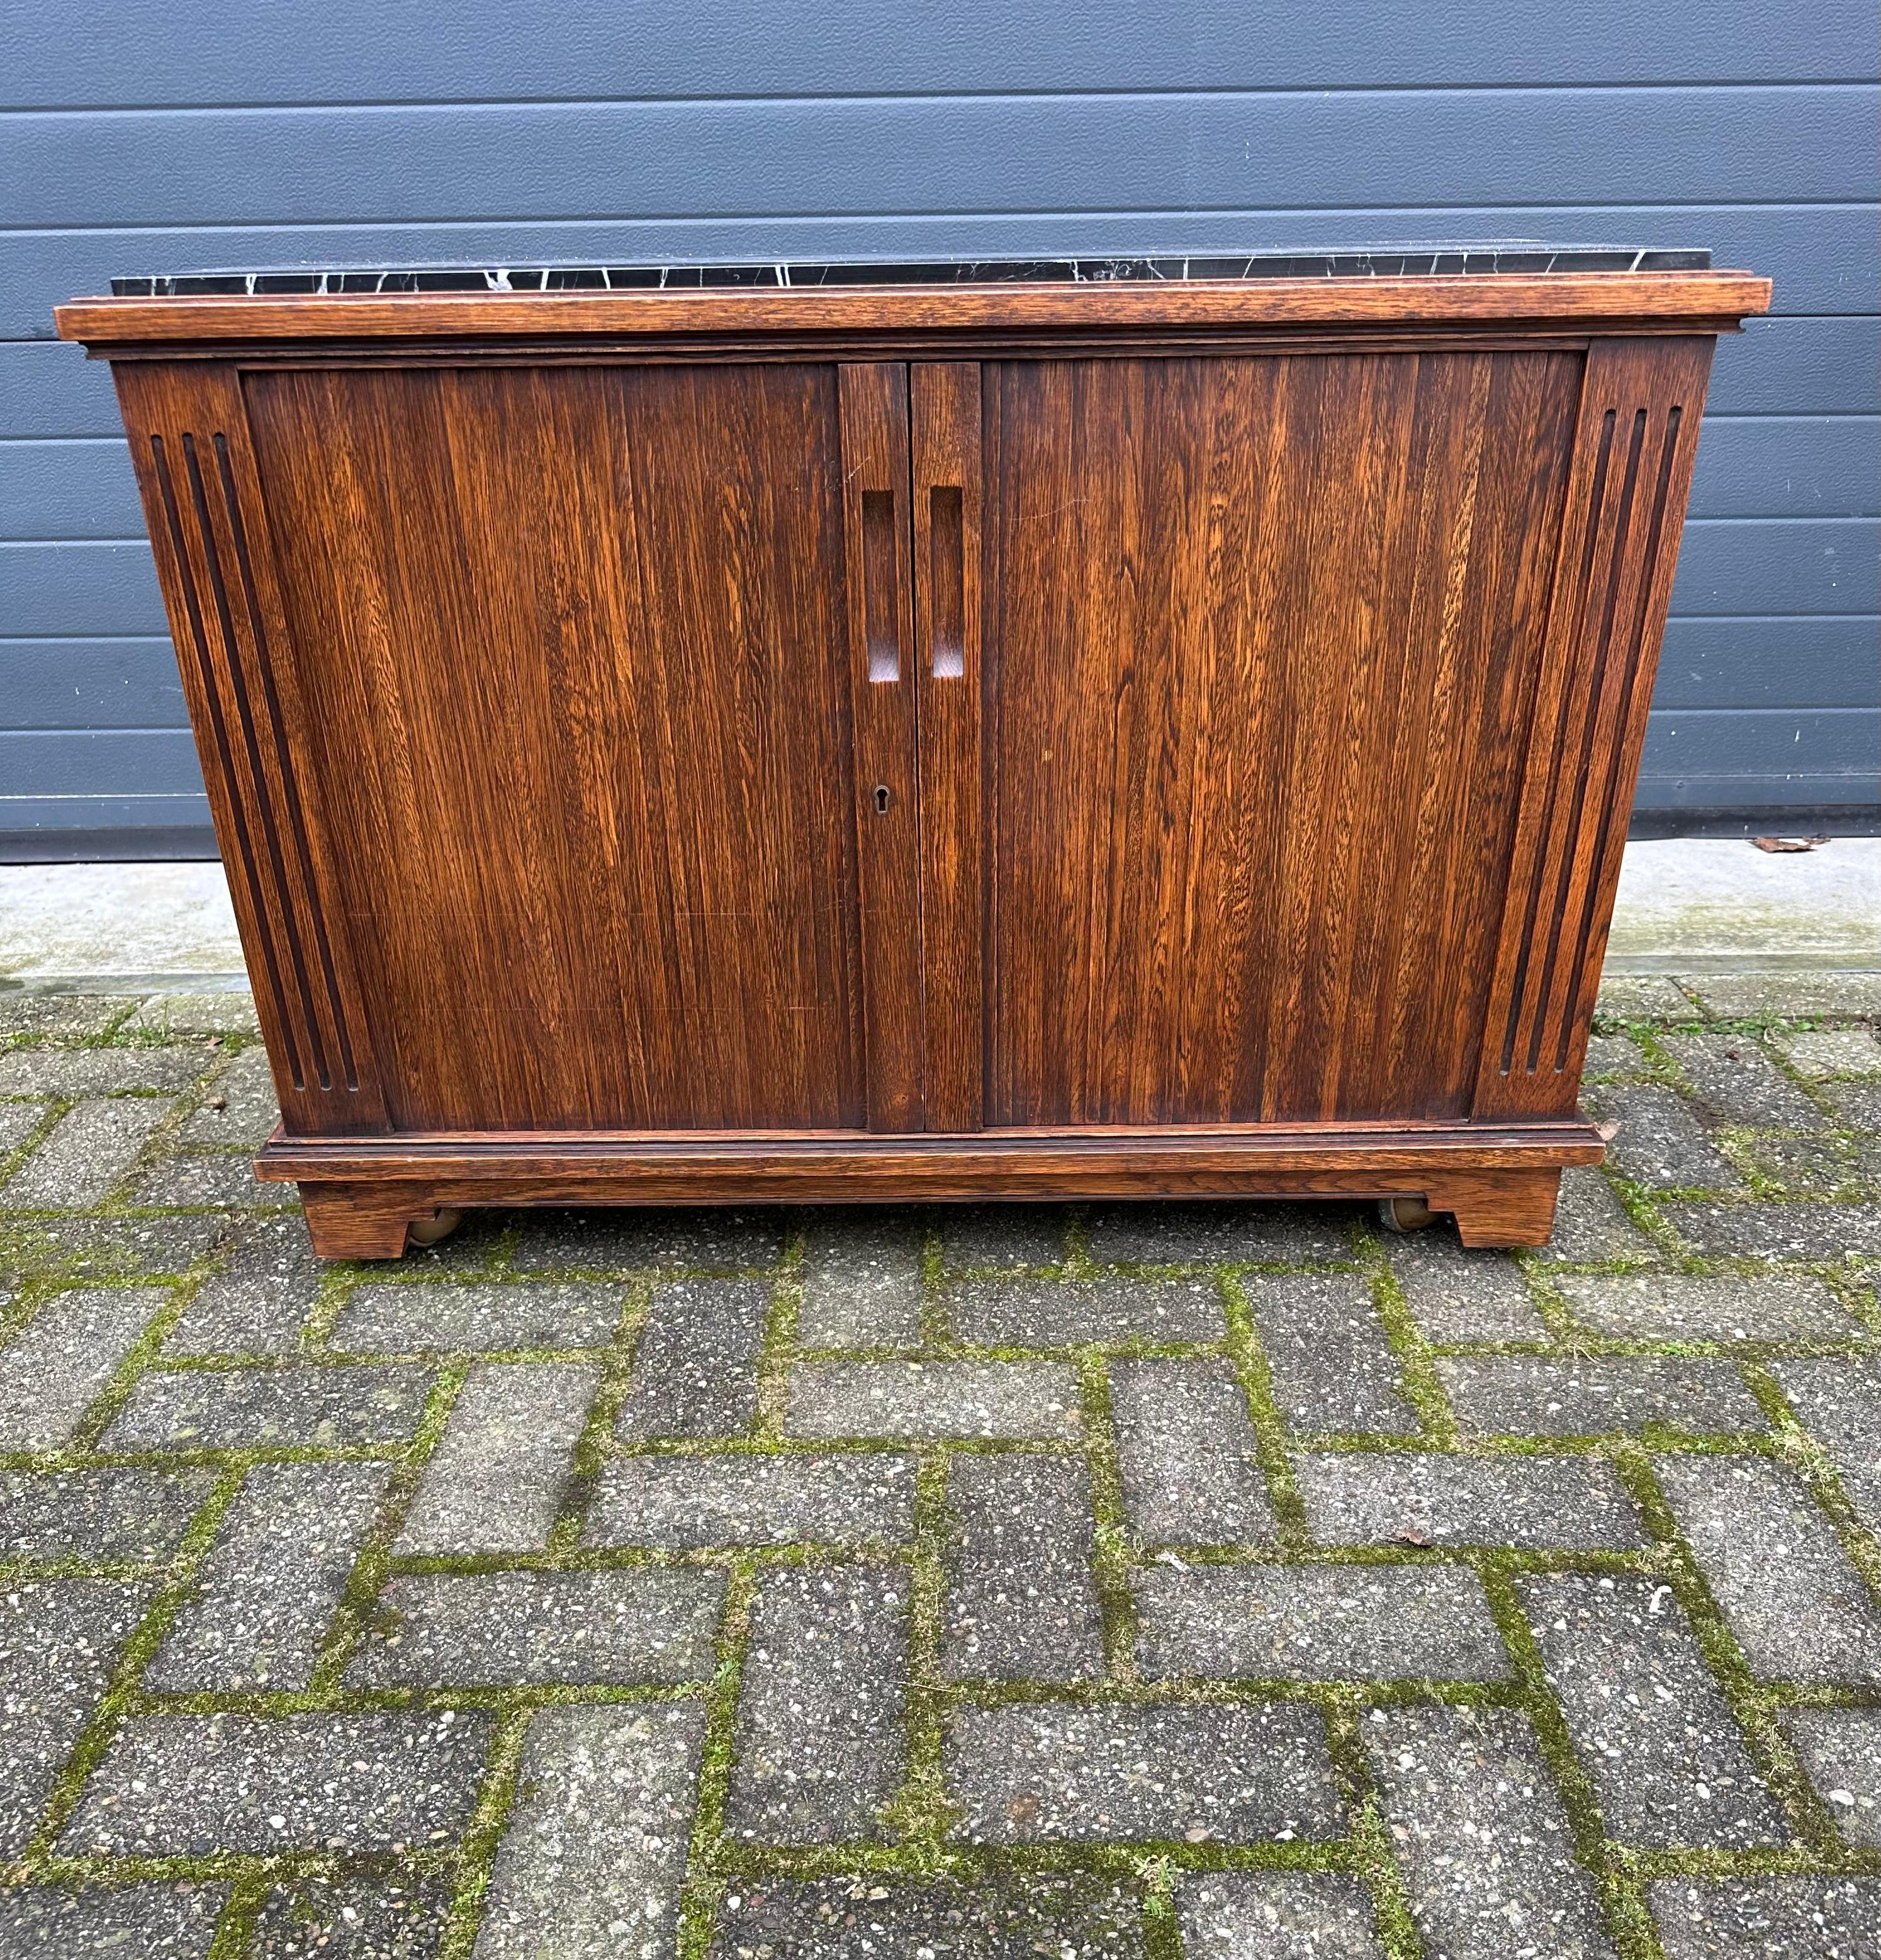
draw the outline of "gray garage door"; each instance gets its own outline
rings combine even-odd
[[[16,854],[51,845],[165,851],[207,816],[106,374],[49,336],[52,304],[122,273],[279,263],[1188,251],[1445,237],[1695,244],[1775,278],[1776,315],[1721,348],[1652,724],[1641,803],[1656,810],[1874,804],[1881,725],[1877,703],[1876,46],[1872,0],[834,0],[627,4],[625,0],[10,0],[1,5],[0,224],[0,827]]]

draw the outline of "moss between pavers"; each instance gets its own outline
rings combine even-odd
[[[442,1944],[440,1960],[468,1960],[475,1943],[478,1910],[518,1790],[519,1762],[531,1711],[519,1708],[497,1724],[488,1755],[481,1790],[462,1842],[458,1882]]]
[[[772,1303],[757,1359],[757,1387],[755,1410],[749,1430],[755,1439],[767,1443],[783,1438],[787,1404],[789,1370],[796,1346],[796,1332],[802,1296],[802,1282],[794,1267],[773,1286]],[[804,1233],[800,1228],[787,1235],[785,1256],[800,1265]]]
[[[1753,1363],[1743,1370],[1747,1384],[1771,1421],[1766,1452],[1787,1465],[1802,1478],[1816,1504],[1829,1519],[1848,1554],[1871,1588],[1881,1595],[1881,1544],[1861,1521],[1848,1497],[1832,1460],[1800,1421],[1768,1369]]]
[[[11,1147],[0,1150],[0,1206],[5,1203],[5,1184],[38,1146],[71,1106],[69,1102],[48,1101],[43,1098],[4,1098],[9,1103],[21,1102],[41,1111],[40,1117]]]
[[[1454,1444],[1459,1433],[1455,1415],[1433,1361],[1434,1348],[1409,1309],[1403,1287],[1375,1233],[1354,1231],[1355,1248],[1372,1291],[1374,1303],[1400,1364],[1401,1391],[1417,1413],[1428,1440],[1439,1447]]]
[[[1881,1854],[1844,1847],[1779,1724],[1796,1705],[1859,1705],[1847,1691],[1753,1678],[1658,1491],[1650,1460],[1655,1450],[1760,1452],[1796,1468],[1870,1583],[1881,1585],[1881,1549],[1856,1519],[1829,1460],[1795,1419],[1763,1363],[1775,1354],[1855,1355],[1851,1343],[1654,1343],[1602,1339],[1576,1327],[1540,1258],[1517,1255],[1554,1344],[1431,1344],[1416,1324],[1375,1233],[1355,1227],[1350,1259],[1097,1268],[1074,1211],[1062,1264],[1032,1274],[1075,1280],[1212,1272],[1223,1291],[1225,1333],[1212,1343],[1114,1342],[1050,1350],[960,1344],[945,1319],[939,1234],[929,1226],[923,1248],[924,1353],[998,1360],[1059,1354],[1079,1367],[1085,1433],[1077,1443],[898,1444],[918,1465],[913,1543],[677,1552],[579,1545],[582,1514],[594,1476],[616,1445],[611,1427],[654,1274],[572,1267],[524,1274],[513,1267],[516,1224],[500,1227],[472,1261],[331,1268],[292,1357],[198,1357],[180,1364],[210,1372],[338,1360],[330,1338],[353,1285],[599,1278],[622,1284],[626,1300],[614,1341],[597,1349],[505,1351],[503,1358],[599,1360],[603,1373],[548,1548],[526,1556],[395,1558],[389,1550],[465,1368],[495,1351],[423,1355],[440,1370],[416,1435],[393,1446],[98,1452],[95,1445],[214,1259],[198,1259],[67,1448],[0,1459],[24,1468],[106,1462],[210,1463],[221,1472],[173,1558],[157,1567],[160,1588],[68,1764],[17,1877],[227,1877],[236,1887],[213,1949],[216,1960],[240,1952],[273,1875],[370,1869],[454,1872],[457,1885],[445,1951],[464,1960],[510,1806],[529,1711],[553,1704],[704,1698],[710,1713],[681,1924],[681,1953],[703,1960],[725,1883],[745,1874],[869,1872],[882,1876],[1082,1870],[1139,1888],[1149,1954],[1173,1960],[1179,1948],[1171,1888],[1184,1870],[1235,1868],[1353,1869],[1368,1880],[1393,1960],[1421,1950],[1356,1727],[1368,1702],[1472,1701],[1521,1708],[1534,1723],[1625,1960],[1657,1960],[1643,1886],[1657,1875],[1881,1872]],[[1508,1682],[1476,1684],[1413,1679],[1347,1685],[1266,1680],[1145,1685],[1135,1675],[1130,1562],[1110,1421],[1108,1363],[1122,1355],[1227,1355],[1244,1386],[1279,1529],[1275,1545],[1195,1551],[1194,1563],[1468,1564],[1480,1572],[1514,1671]],[[49,1847],[122,1714],[135,1710],[290,1712],[386,1707],[490,1707],[502,1713],[475,1814],[462,1846],[396,1861],[317,1853],[142,1860],[55,1857]],[[939,1765],[942,1726],[951,1707],[1022,1700],[1208,1704],[1279,1696],[1320,1706],[1353,1822],[1349,1838],[1311,1845],[1046,1845],[993,1853],[957,1845]],[[1651,1573],[1673,1586],[1720,1688],[1798,1836],[1794,1847],[1752,1853],[1638,1850],[1609,1843],[1512,1589],[1517,1574],[1546,1570]],[[907,1777],[885,1812],[891,1842],[796,1850],[735,1843],[721,1829],[751,1597],[763,1569],[836,1556],[846,1563],[906,1563],[911,1594]],[[731,1574],[713,1679],[701,1687],[356,1690],[343,1687],[344,1669],[385,1577],[395,1571],[612,1568],[670,1563],[716,1564]],[[392,1459],[399,1465],[329,1632],[313,1682],[300,1694],[150,1696],[138,1685],[247,1469],[258,1461]],[[1085,1455],[1091,1465],[1108,1673],[1079,1688],[945,1680],[939,1668],[947,1458],[956,1450]],[[1288,1451],[1317,1443],[1383,1453],[1413,1449],[1490,1456],[1588,1452],[1613,1459],[1651,1535],[1645,1547],[1623,1553],[1313,1545],[1288,1466]],[[1438,1353],[1561,1353],[1721,1354],[1737,1366],[1771,1422],[1769,1434],[1461,1437],[1433,1364]],[[1240,1272],[1352,1269],[1365,1274],[1422,1428],[1416,1436],[1309,1437],[1287,1431],[1275,1406]],[[747,1437],[631,1446],[635,1453],[791,1455],[882,1449],[879,1440],[797,1440],[781,1433],[788,1369],[807,1357],[795,1344],[800,1232],[775,1268],[752,1269],[776,1284],[760,1360],[760,1421]],[[1658,1209],[1673,1194],[1613,1181],[1662,1263],[1695,1274],[1765,1270],[1760,1262],[1692,1258]],[[1668,1087],[1679,1081],[1654,1032],[1673,1026],[1746,1033],[1818,1025],[1819,1017],[1711,1022],[1695,1007],[1689,1020],[1625,1022]],[[1881,1331],[1871,1290],[1835,1262],[1810,1263],[1866,1328]],[[5,1332],[70,1279],[68,1271],[30,1261]],[[97,1035],[70,1045],[162,1045],[158,1030],[121,1030],[135,1001]],[[205,1071],[226,1066],[247,1042],[205,1044]],[[3,1241],[30,1250],[30,1220],[14,1218]],[[166,1140],[201,1099],[201,1081],[160,1134]],[[1638,1271],[1636,1258],[1577,1265],[1582,1272]],[[65,1561],[59,1570],[126,1571]]]
[[[465,1376],[465,1368],[446,1365],[434,1380],[413,1438],[401,1452],[399,1466],[389,1481],[377,1519],[361,1542],[310,1679],[309,1694],[315,1698],[332,1694],[343,1682],[345,1669],[357,1647],[386,1577],[389,1554],[421,1483],[425,1465],[440,1441]]]
[[[1126,1682],[1136,1679],[1135,1650],[1137,1628],[1130,1580],[1130,1533],[1124,1508],[1114,1429],[1109,1374],[1103,1353],[1088,1350],[1080,1363],[1080,1383],[1091,1497],[1095,1519],[1093,1576],[1099,1604],[1107,1676]]]
[[[1819,1850],[1834,1851],[1835,1834],[1825,1810],[1803,1774],[1792,1745],[1771,1718],[1772,1697],[1769,1685],[1760,1685],[1748,1666],[1696,1561],[1678,1529],[1676,1518],[1660,1488],[1650,1456],[1643,1452],[1626,1452],[1620,1458],[1620,1472],[1647,1529],[1665,1550],[1663,1573],[1691,1626],[1703,1657],[1749,1743],[1752,1758],[1781,1805],[1792,1831]]]
[[[945,1553],[955,1525],[946,1498],[947,1452],[929,1446],[917,1455],[913,1535],[908,1554],[910,1602],[906,1722],[908,1748],[904,1787],[883,1810],[884,1822],[908,1850],[937,1870],[944,1861],[945,1840],[957,1814],[946,1798],[942,1768],[942,1726],[953,1688],[941,1669]]]
[[[1336,1777],[1351,1812],[1350,1867],[1366,1882],[1373,1898],[1380,1934],[1390,1960],[1422,1960],[1423,1950],[1392,1847],[1389,1825],[1382,1810],[1368,1755],[1359,1733],[1365,1702],[1379,1698],[1356,1688],[1335,1689],[1323,1698],[1329,1749]]]
[[[1246,1398],[1256,1440],[1257,1460],[1266,1478],[1279,1545],[1303,1551],[1311,1546],[1305,1510],[1292,1470],[1289,1434],[1273,1391],[1271,1371],[1257,1332],[1250,1304],[1236,1276],[1223,1279],[1223,1294],[1228,1328],[1228,1349]]]
[[[77,1805],[84,1783],[101,1759],[121,1720],[140,1700],[138,1682],[145,1666],[154,1658],[189,1590],[195,1567],[211,1545],[240,1482],[240,1475],[231,1472],[221,1478],[192,1520],[151,1604],[122,1647],[106,1689],[53,1783],[41,1814],[40,1825],[17,1863],[22,1874],[50,1858],[53,1845]],[[8,1882],[4,1868],[0,1868],[0,1884]]]
[[[599,1355],[602,1363],[599,1385],[574,1449],[570,1474],[563,1491],[560,1510],[549,1535],[549,1551],[559,1556],[573,1554],[580,1547],[583,1526],[599,1475],[613,1448],[613,1431],[631,1378],[631,1351],[643,1328],[651,1295],[650,1287],[632,1288],[618,1326],[614,1347],[584,1351],[586,1359]]]
[[[748,1561],[734,1569],[728,1582],[717,1645],[719,1661],[706,1696],[707,1719],[698,1773],[697,1792],[676,1939],[676,1960],[706,1960],[713,1925],[724,1887],[726,1847],[732,1843],[725,1828],[725,1809],[733,1758],[737,1709],[756,1586],[755,1568]]]
[[[62,1035],[56,1029],[23,1025],[0,1026],[0,1053],[21,1048],[74,1048],[142,1045],[119,1038],[119,1032],[147,997],[129,995],[117,998],[110,1007],[100,1007],[100,1017],[94,1031]],[[51,1002],[55,1007],[60,999],[84,999],[101,1003],[111,997],[95,995],[59,996],[13,994],[0,996],[7,1009],[9,1022],[23,1010],[30,1012],[32,1003]]]

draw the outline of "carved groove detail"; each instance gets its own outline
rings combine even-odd
[[[1649,654],[1644,644],[1652,613],[1651,597],[1661,551],[1683,409],[1676,404],[1666,412],[1647,530],[1635,593],[1629,644],[1618,664],[1616,675],[1611,673],[1615,604],[1610,592],[1601,646],[1601,694],[1617,686],[1618,699],[1597,791],[1588,800],[1598,816],[1594,848],[1590,860],[1597,874],[1584,880],[1564,1013],[1559,1014],[1553,1064],[1556,1073],[1567,1068],[1574,1013],[1591,951],[1598,893],[1597,868],[1605,863],[1613,829],[1641,667]],[[1541,1044],[1531,1042],[1530,1071],[1540,1065]],[[1647,418],[1643,410],[1638,418],[1642,434]],[[1581,785],[1584,791],[1587,778],[1584,765]],[[1589,718],[1589,747],[1594,724]]]
[[[319,910],[310,848],[275,689],[252,557],[224,434],[211,436],[208,467],[196,436],[181,433],[180,469],[163,435],[150,436],[151,458],[211,738],[226,791],[238,876],[256,921],[262,975],[289,1074],[297,1089],[358,1091],[357,1071],[329,935]]]
[[[294,846],[302,890],[308,896],[309,916],[346,1087],[355,1092],[358,1087],[357,1067],[325,918],[313,896],[318,890],[296,774],[288,746],[247,537],[233,474],[226,435],[218,431],[213,438],[218,476],[234,546],[283,797],[288,829]]]
[[[1550,637],[1558,650],[1555,683],[1539,704],[1532,734],[1528,792],[1536,818],[1518,854],[1508,901],[1514,933],[1504,942],[1511,972],[1494,1054],[1504,1087],[1489,1096],[1498,1106],[1549,1099],[1536,1078],[1560,1078],[1579,1066],[1576,1039],[1604,954],[1607,905],[1617,865],[1682,516],[1692,424],[1702,399],[1702,369],[1694,391],[1676,384],[1643,405],[1623,399],[1634,388],[1655,396],[1650,375],[1635,374],[1615,390],[1622,398],[1589,402],[1583,421],[1589,488],[1563,546]]]

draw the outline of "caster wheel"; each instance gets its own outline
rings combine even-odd
[[[1388,1232],[1402,1234],[1423,1230],[1434,1223],[1436,1215],[1419,1196],[1407,1195],[1381,1198],[1377,1201],[1377,1215],[1381,1227]]]
[[[429,1219],[412,1222],[408,1227],[408,1244],[417,1248],[429,1248],[440,1242],[451,1235],[462,1223],[462,1211],[456,1209],[441,1209]]]

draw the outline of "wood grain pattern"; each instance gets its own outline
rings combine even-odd
[[[1568,1112],[1574,1107],[1639,762],[1712,351],[1709,339],[1603,342],[1589,354],[1580,402],[1568,518],[1562,530],[1551,616],[1529,738],[1520,826],[1488,1010],[1489,1029],[1474,1106],[1482,1114]]]
[[[802,368],[343,371],[249,374],[247,398],[344,877],[354,902],[370,1017],[387,1061],[387,1098],[398,1128],[862,1122],[865,1099],[836,371]]]
[[[389,1257],[438,1205],[1198,1195],[1422,1195],[1473,1244],[1540,1242],[1563,1165],[1597,1162],[1604,1145],[1574,1107],[1718,315],[1759,284],[1727,275],[1628,277],[1637,331],[1563,320],[1609,282],[1489,279],[1460,294],[1258,288],[688,296],[663,315],[638,298],[542,301],[562,336],[532,349],[485,323],[535,317],[462,299],[373,303],[296,301],[240,329],[286,339],[145,344],[118,377],[284,1112],[262,1174],[300,1182],[323,1252]],[[221,301],[139,302],[175,332]]]
[[[873,1133],[862,1130],[415,1131],[376,1138],[296,1138],[279,1134],[265,1146],[256,1166],[263,1179],[295,1180],[312,1173],[370,1180],[409,1179],[427,1168],[499,1179],[526,1161],[531,1174],[606,1178],[653,1164],[847,1163],[885,1172],[900,1163],[931,1165],[1137,1163],[1260,1165],[1285,1170],[1400,1171],[1436,1163],[1503,1168],[1597,1162],[1603,1146],[1599,1130],[1578,1117],[1514,1122],[1354,1122],[1191,1126],[1015,1127],[977,1133]]]
[[[1472,1249],[1540,1246],[1549,1242],[1558,1204],[1561,1179],[1559,1170],[1501,1170],[1478,1168],[1432,1176],[1423,1194],[1428,1209],[1452,1214],[1462,1245]]]
[[[1695,331],[1736,331],[1736,322],[1698,323],[1682,320],[1538,327],[1530,332],[1507,323],[1381,323],[1165,324],[1137,329],[1093,328],[1072,335],[1049,327],[985,326],[968,329],[857,330],[821,333],[748,331],[688,336],[668,334],[363,339],[253,340],[199,343],[91,343],[87,355],[119,366],[232,361],[244,370],[446,364],[454,368],[678,364],[691,366],[1010,359],[1193,358],[1297,353],[1359,355],[1437,352],[1555,351],[1583,356],[1591,342],[1603,338],[1689,337]]]
[[[1514,746],[1534,679],[1581,364],[1546,354],[1010,364],[987,368],[989,627],[989,1122],[1200,1122],[1460,1115],[1467,1109],[1520,775]]]
[[[913,499],[920,707],[923,1013],[926,1052],[926,1128],[961,1132],[981,1128],[986,1045],[983,1022],[983,914],[985,905],[980,733],[982,690],[981,402],[979,364],[920,364],[912,368]]]
[[[391,1259],[400,1257],[407,1248],[411,1225],[435,1217],[441,1208],[423,1183],[362,1182],[336,1180],[307,1184],[300,1195],[310,1239],[316,1256],[329,1259]]]
[[[379,1146],[275,1141],[256,1166],[265,1180],[298,1179],[318,1251],[328,1257],[393,1258],[404,1250],[407,1225],[444,1207],[720,1203],[915,1203],[1076,1198],[1281,1197],[1351,1199],[1413,1195],[1454,1215],[1466,1245],[1543,1244],[1551,1226],[1562,1166],[1597,1163],[1605,1150],[1597,1132],[1582,1124],[1495,1128],[1471,1126],[1310,1131],[996,1132],[974,1135],[595,1138],[411,1138]]]
[[[230,887],[284,1113],[297,1128],[310,1132],[371,1131],[385,1122],[377,1068],[329,864],[318,773],[307,767],[301,698],[282,654],[288,638],[268,552],[250,444],[234,370],[208,367],[119,374],[120,398],[205,779],[230,873]]]
[[[1396,320],[1565,322],[1699,320],[1714,323],[1768,310],[1771,282],[1745,272],[1706,272],[1281,280],[1248,282],[797,289],[755,288],[603,294],[80,299],[55,310],[61,336],[91,342],[207,342],[225,339],[501,335],[948,328],[1022,325],[1078,329],[1107,326]]]
[[[858,847],[869,1127],[877,1131],[917,1130],[923,1125],[923,1102],[919,783],[910,552],[907,371],[901,364],[855,364],[840,368],[841,435],[851,688],[854,703],[855,817]]]

